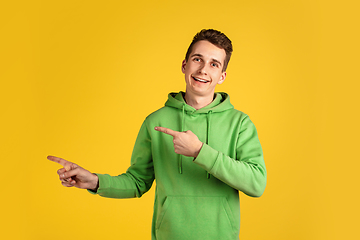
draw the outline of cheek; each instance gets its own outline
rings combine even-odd
[[[213,78],[220,79],[222,78],[222,73],[217,70],[213,70],[212,72],[211,70],[211,76],[212,74]]]

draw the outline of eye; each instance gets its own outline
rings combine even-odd
[[[218,67],[218,64],[216,63],[211,63],[211,66],[214,67]]]
[[[200,62],[200,58],[194,58],[193,60],[197,62]]]

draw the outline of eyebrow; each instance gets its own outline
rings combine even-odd
[[[214,62],[218,63],[218,65],[219,63],[221,67],[222,66],[221,62],[216,59],[212,58],[211,60]],[[192,55],[191,56],[191,57],[198,56],[199,57],[203,57],[203,55],[201,54],[196,53]]]

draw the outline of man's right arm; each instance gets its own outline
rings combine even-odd
[[[140,197],[150,189],[155,178],[152,156],[151,141],[150,133],[145,121],[142,125],[139,131],[133,150],[131,160],[131,166],[127,169],[126,173],[116,176],[111,176],[107,174],[100,174],[96,173],[99,179],[99,187],[96,193],[103,197],[116,198],[129,198]]]
[[[79,188],[86,189],[92,194],[96,193],[103,197],[116,198],[129,198],[140,197],[151,188],[153,182],[155,177],[152,159],[151,148],[151,141],[149,132],[144,121],[140,129],[133,151],[131,161],[131,165],[126,172],[117,176],[112,176],[105,174],[92,173],[76,164],[57,157],[49,156],[48,159],[60,164],[64,167],[58,170],[59,177],[63,186],[70,187],[74,186]]]

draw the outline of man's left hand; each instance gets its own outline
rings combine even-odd
[[[167,128],[161,127],[155,127],[155,130],[159,131],[172,136],[173,138],[174,147],[175,153],[180,154],[187,156],[196,158],[198,155],[201,149],[203,144],[193,132],[189,130],[188,131],[180,132],[172,130]]]

